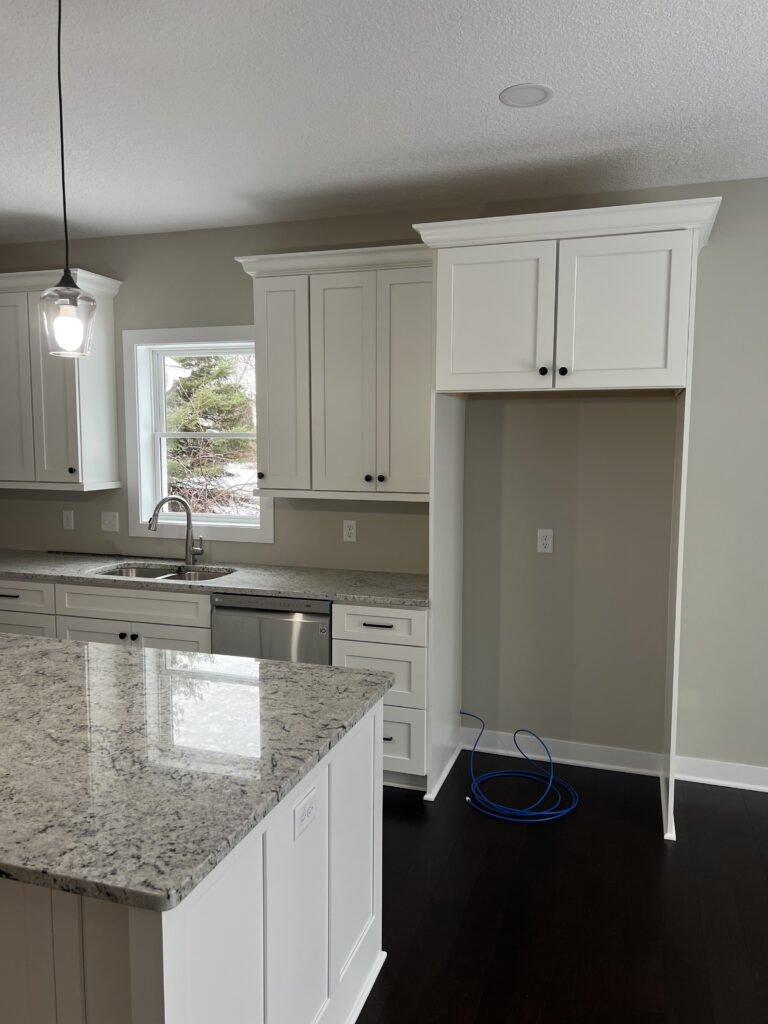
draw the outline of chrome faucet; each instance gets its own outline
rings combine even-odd
[[[157,530],[159,512],[164,505],[170,502],[176,502],[184,508],[186,516],[185,559],[185,565],[194,565],[196,556],[203,554],[203,537],[198,537],[196,542],[193,535],[192,522],[192,512],[190,504],[184,497],[172,494],[163,497],[157,504],[148,522],[148,528],[151,532]]]

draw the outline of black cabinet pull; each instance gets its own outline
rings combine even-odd
[[[549,368],[545,366],[541,366],[538,371],[541,376],[545,376],[549,374]]]
[[[380,474],[377,477],[377,481],[380,482],[385,482],[386,478],[384,475]]]
[[[363,622],[363,626],[368,628],[387,629],[393,629],[395,624],[382,624],[366,622]]]
[[[139,635],[138,633],[132,633],[130,638],[131,638],[132,641],[134,641],[138,639]]]
[[[0,598],[13,599],[19,599],[21,595],[17,593],[18,594],[0,594]]]
[[[119,639],[123,640],[127,638],[127,633],[125,632],[121,632],[117,635],[119,635]]]
[[[372,475],[368,474],[366,474],[364,478],[365,482],[371,482],[373,479]]]
[[[384,742],[389,742],[393,741],[394,737],[392,736],[384,736],[383,739]]]
[[[568,374],[568,368],[564,366],[561,366],[558,371],[559,375],[564,376]]]
[[[265,475],[264,472],[257,472],[257,478],[259,479],[263,479]]]
[[[77,470],[76,471],[76,467],[70,467],[69,466],[68,471],[71,474],[75,474]]]

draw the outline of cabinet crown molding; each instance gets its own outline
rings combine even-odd
[[[439,248],[524,241],[537,241],[566,238],[688,229],[696,230],[699,250],[707,243],[721,200],[721,196],[688,200],[541,213],[418,224],[412,225],[428,247]]]
[[[0,292],[40,291],[56,285],[64,272],[61,268],[45,270],[16,272],[0,274]],[[123,282],[84,270],[74,268],[71,272],[77,284],[85,290],[97,292],[102,295],[115,296]]]
[[[419,266],[432,266],[433,254],[427,245],[415,243],[406,245],[343,249],[311,252],[301,252],[235,257],[245,272],[254,278],[277,276],[304,273],[345,272],[369,269],[389,269]]]

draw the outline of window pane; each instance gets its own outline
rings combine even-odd
[[[175,356],[167,354],[163,356],[163,374],[165,394],[166,430],[173,432],[247,432],[256,430],[255,391],[255,358],[252,351],[227,355]]]
[[[253,494],[257,479],[256,470],[256,441],[249,439],[218,439],[213,436],[209,438],[168,438],[163,446],[167,493],[181,495],[188,500],[194,513],[233,515],[258,515],[259,501]],[[181,511],[171,504],[169,511]]]

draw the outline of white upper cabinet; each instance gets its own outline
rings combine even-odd
[[[0,487],[84,491],[119,487],[118,470],[113,301],[120,282],[77,270],[72,273],[79,285],[93,294],[98,301],[92,354],[80,359],[55,358],[48,354],[39,306],[40,292],[57,282],[60,275],[49,271],[0,275],[0,347],[4,372],[0,384],[0,425],[4,442],[0,460]]]
[[[437,333],[436,370],[438,391],[512,390],[551,386],[551,370],[553,358],[557,244],[553,241],[455,247],[439,250],[437,260]],[[538,371],[546,367],[548,377],[542,377]]]
[[[429,487],[430,396],[432,384],[432,332],[433,288],[432,254],[419,245],[241,258],[244,268],[254,279],[257,367],[257,410],[259,490],[266,495],[306,493],[317,496],[351,495],[376,499],[425,500]]]
[[[293,276],[254,279],[254,290],[258,455],[259,482],[269,488],[308,489],[311,483],[310,443],[309,312],[309,280],[306,274]]]
[[[687,383],[696,257],[707,240],[719,205],[719,198],[419,225],[415,225],[427,244],[437,249],[436,390],[450,392],[536,390],[683,388]]]

